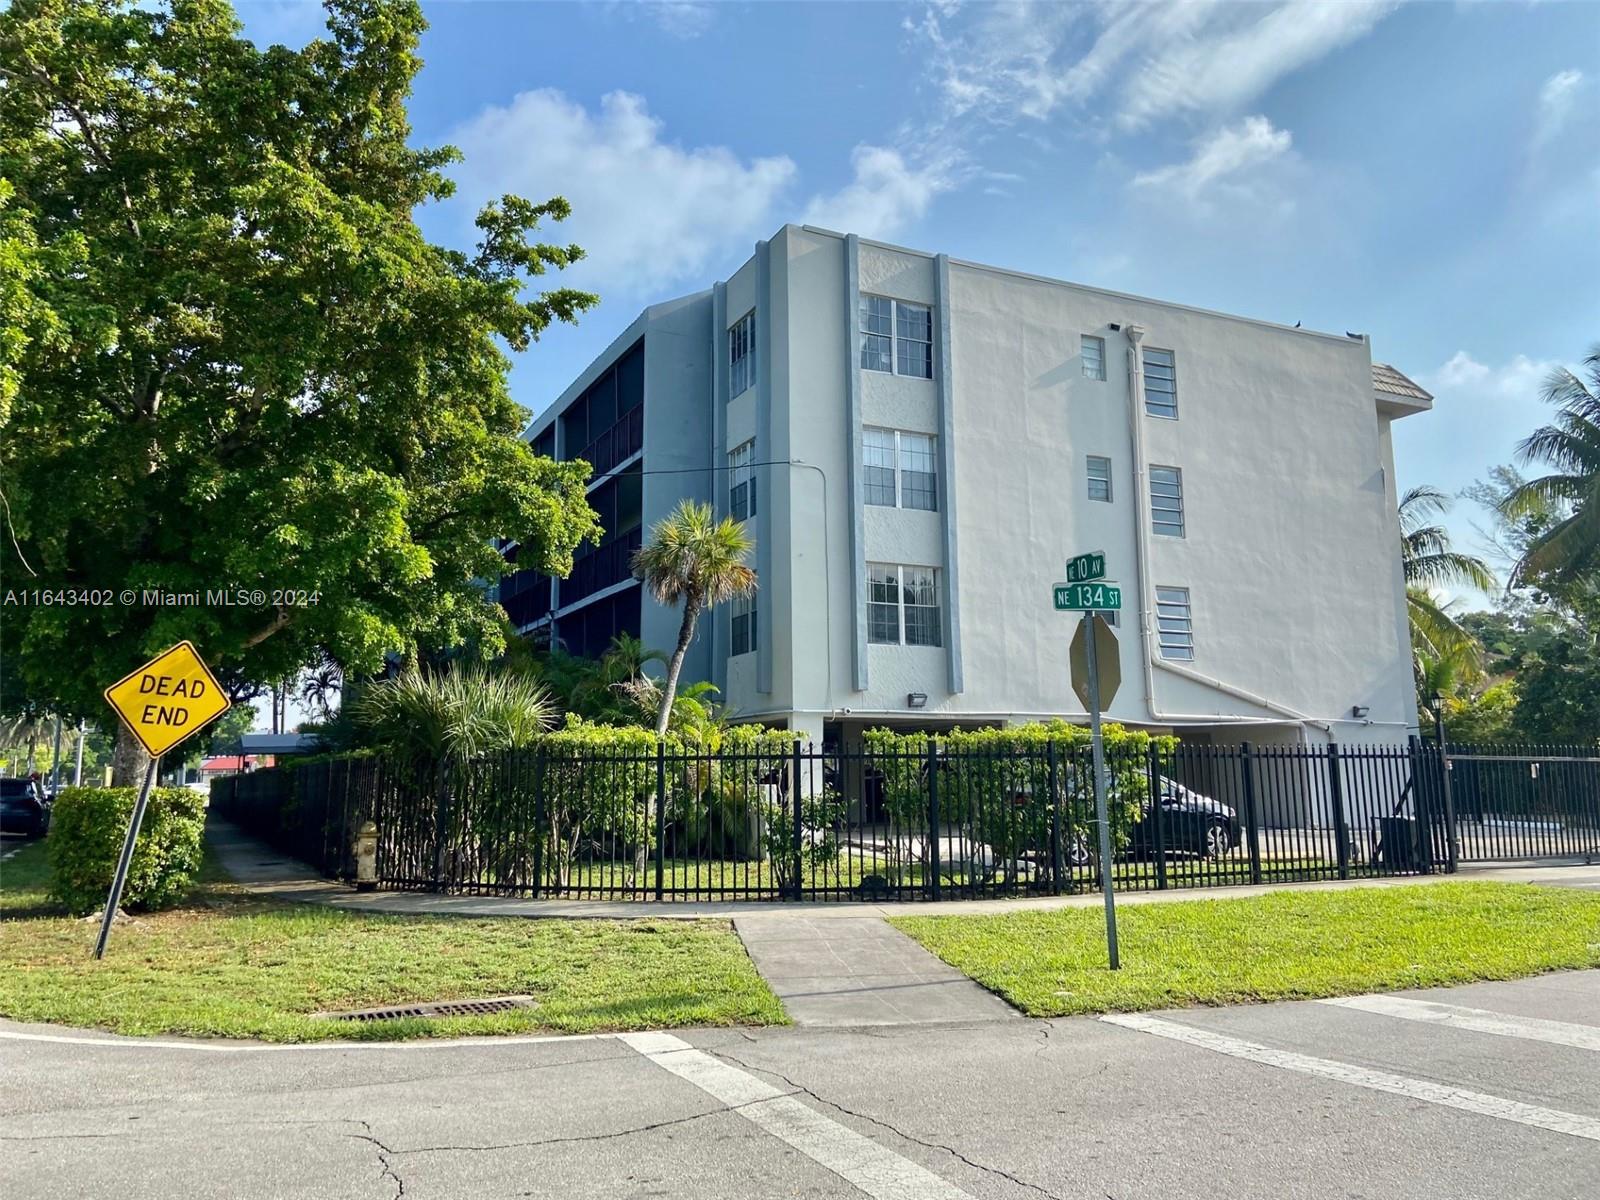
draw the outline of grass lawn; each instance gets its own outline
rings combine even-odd
[[[105,961],[91,959],[99,924],[62,917],[45,906],[48,872],[42,842],[0,864],[0,1015],[24,1021],[99,1028],[125,1034],[177,1034],[299,1041],[340,1037],[370,1039],[541,1031],[583,1031],[705,1025],[785,1023],[782,1007],[762,981],[727,922],[718,921],[597,921],[405,917],[352,913],[254,898],[210,871],[185,906],[115,927]],[[487,1016],[360,1023],[329,1022],[310,1015],[319,1011],[504,994],[537,996],[537,1008]]]
[[[1248,898],[1125,905],[1117,910],[1122,970],[1107,970],[1103,909],[1089,908],[983,916],[903,917],[890,922],[940,957],[1034,1017],[1318,997],[1513,978],[1558,969],[1600,967],[1600,894],[1528,885],[1453,883],[1270,894]]]

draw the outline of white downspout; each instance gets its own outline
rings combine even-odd
[[[1170,724],[1182,722],[1227,723],[1261,723],[1261,719],[1234,714],[1188,714],[1159,711],[1156,701],[1154,673],[1156,667],[1278,714],[1332,733],[1331,724],[1217,679],[1160,659],[1155,631],[1155,594],[1150,567],[1150,517],[1143,415],[1144,387],[1140,346],[1146,330],[1136,325],[1126,324],[1122,327],[1128,341],[1129,417],[1133,457],[1136,551],[1136,587],[1138,595],[1142,669],[1146,705],[1153,723]]]

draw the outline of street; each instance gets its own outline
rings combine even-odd
[[[1383,997],[1180,1011],[1138,1016],[869,1028],[731,1030],[376,1046],[269,1046],[121,1040],[37,1026],[0,1024],[0,1192],[10,1200],[79,1197],[441,1197],[891,1197],[897,1200],[1172,1197],[1593,1198],[1600,1184],[1600,970]]]

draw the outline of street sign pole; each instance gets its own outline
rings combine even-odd
[[[1120,961],[1112,880],[1112,859],[1107,804],[1107,786],[1102,733],[1098,666],[1095,642],[1094,613],[1086,611],[1083,616],[1090,700],[1089,709],[1092,740],[1092,753],[1096,815],[1099,832],[1099,848],[1100,870],[1105,909],[1109,962],[1110,970],[1120,970]]]
[[[103,958],[114,919],[120,902],[140,828],[159,767],[159,756],[153,756],[150,761],[135,806],[107,900],[101,927],[95,947],[95,959]]]

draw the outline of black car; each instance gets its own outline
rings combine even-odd
[[[9,778],[0,780],[0,833],[18,833],[31,837],[41,837],[46,833],[49,823],[49,803],[35,783],[29,779]]]
[[[1221,857],[1241,844],[1241,829],[1234,809],[1162,775],[1159,780],[1160,847],[1169,852],[1192,853],[1211,858]],[[1132,850],[1136,853],[1146,855],[1155,854],[1158,844],[1155,808],[1148,805],[1131,831]]]
[[[1163,853],[1193,854],[1208,858],[1220,858],[1240,845],[1242,832],[1234,809],[1188,788],[1163,775],[1159,780],[1160,811],[1159,842],[1155,809],[1146,802],[1141,815],[1130,831],[1129,853],[1135,857],[1154,857],[1159,845]],[[1089,841],[1093,834],[1083,833],[1075,837],[1067,852],[1069,864],[1078,867],[1092,863],[1093,851]]]

